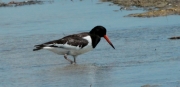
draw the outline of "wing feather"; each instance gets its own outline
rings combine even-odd
[[[65,44],[72,46],[76,46],[74,47],[80,46],[78,47],[82,48],[88,44],[88,41],[86,41],[88,40],[81,38],[86,36],[90,34],[86,32],[85,32],[86,33],[75,34],[64,37],[60,39],[47,42],[42,44],[36,45],[35,46],[36,48],[32,50],[34,51],[39,50],[44,48],[42,47],[50,47],[65,48],[65,50],[67,46]]]

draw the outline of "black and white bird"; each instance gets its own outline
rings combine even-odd
[[[105,27],[101,26],[96,26],[89,32],[84,32],[82,33],[69,35],[57,40],[50,41],[42,44],[36,45],[35,44],[35,49],[33,49],[33,51],[42,50],[40,49],[45,49],[53,52],[60,55],[64,55],[64,58],[70,62],[71,64],[76,63],[76,57],[79,55],[87,52],[90,51],[95,48],[101,39],[101,37],[104,37],[109,44],[115,49],[115,48],[111,42],[106,34],[106,30]],[[74,57],[74,61],[71,60],[67,58],[67,55],[70,55]]]

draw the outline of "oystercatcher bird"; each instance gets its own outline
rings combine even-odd
[[[42,44],[36,45],[35,44],[35,49],[32,50],[35,51],[43,49],[46,49],[60,55],[64,55],[64,58],[70,62],[71,64],[76,63],[76,57],[79,55],[87,52],[90,51],[95,48],[101,39],[101,37],[104,37],[109,44],[115,49],[115,48],[111,42],[106,34],[106,28],[102,26],[96,26],[89,32],[85,32],[77,34],[73,34],[73,35],[66,36],[60,39],[47,42]],[[67,58],[67,55],[70,55],[74,57],[74,61],[71,60]]]

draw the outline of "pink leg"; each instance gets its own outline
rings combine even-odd
[[[73,61],[67,58],[67,54],[64,54],[64,58],[70,62],[71,64],[75,63]]]

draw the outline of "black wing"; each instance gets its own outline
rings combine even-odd
[[[87,36],[88,35],[90,34],[86,32],[85,33],[75,34],[64,37],[60,39],[47,42],[42,44],[36,45],[35,46],[36,48],[32,50],[35,51],[42,49],[44,47],[54,47],[63,48],[58,46],[60,45],[58,44],[66,44],[67,43],[69,45],[74,46],[78,46],[82,48],[88,44],[88,41],[82,38],[83,37]]]

